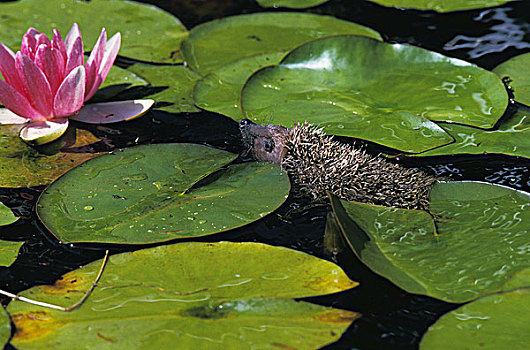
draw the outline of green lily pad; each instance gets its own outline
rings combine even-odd
[[[327,126],[327,133],[361,138],[412,153],[416,153],[449,143],[453,140],[447,133],[432,121],[456,122],[486,128],[492,127],[505,111],[508,103],[508,97],[503,84],[497,75],[466,62],[413,46],[383,43],[366,37],[345,35],[320,39],[307,43],[290,52],[278,66],[261,69],[248,80],[242,91],[242,101],[243,111],[249,119],[262,120],[273,115],[275,124],[290,126],[295,122],[307,120],[312,123]]]
[[[491,184],[472,182],[435,183],[431,192],[431,214],[422,211],[390,208],[360,203],[343,201],[333,197],[332,205],[346,240],[360,260],[375,272],[385,277],[410,293],[423,294],[450,302],[465,302],[501,290],[507,279],[517,272],[530,266],[527,256],[530,241],[528,229],[530,220],[530,213],[527,209],[530,203],[530,194]]]
[[[196,26],[190,31],[187,39],[183,41],[181,49],[186,61],[190,68],[204,75],[229,63],[247,56],[289,50],[309,40],[321,37],[339,34],[355,34],[369,36],[377,39],[381,39],[380,35],[372,29],[353,23],[326,16],[301,13],[261,13],[235,16],[209,22]]]
[[[418,154],[408,155],[420,157],[425,156],[433,156],[459,154],[502,154],[530,158],[530,109],[523,106],[519,106],[516,112],[509,116],[504,116],[494,130],[484,130],[456,124],[439,124],[445,131],[454,137],[455,142],[441,147]]]
[[[16,259],[19,253],[19,251],[24,242],[15,242],[0,240],[0,266],[7,267],[11,265]],[[2,320],[0,316],[0,344],[2,341]]]
[[[11,210],[11,209],[6,206],[2,203],[0,201],[0,226],[8,225],[17,221],[18,219]]]
[[[502,63],[493,69],[493,71],[502,77],[508,77],[511,81],[509,84],[513,90],[515,100],[522,103],[530,106],[530,53],[520,55],[516,56]]]
[[[91,103],[109,101],[116,101],[116,98],[129,89],[148,85],[148,82],[135,74],[125,69],[120,68],[116,66],[112,66],[106,78],[101,86],[93,97],[87,103]]]
[[[358,315],[355,313],[292,300],[291,299],[337,292],[354,287],[356,283],[350,280],[337,265],[293,250],[256,243],[221,243],[185,243],[164,246],[111,256],[95,289],[81,307],[71,312],[61,312],[15,301],[7,306],[17,330],[11,343],[18,349],[71,349],[80,344],[88,348],[117,347],[131,349],[233,349],[256,348],[315,349],[336,340]],[[42,301],[68,306],[80,298],[90,286],[102,262],[98,261],[64,275],[55,285],[34,287],[20,294]]]
[[[193,96],[196,106],[206,110],[222,114],[235,119],[242,119],[242,114],[240,106],[240,100],[241,90],[248,77],[257,70],[265,66],[270,65],[277,64],[287,52],[281,52],[269,53],[246,57],[226,65],[208,74],[203,78],[198,81],[193,90]]]
[[[61,138],[45,146],[34,148],[28,145],[20,139],[19,133],[23,125],[0,125],[0,187],[21,187],[36,186],[48,184],[65,172],[85,161],[98,155],[97,153],[80,152],[79,148],[100,141],[87,130],[77,129],[71,126]],[[68,151],[77,147],[75,152]]]
[[[135,64],[127,69],[147,81],[151,88],[161,90],[145,96],[156,101],[155,108],[173,113],[190,112],[195,112],[199,111],[194,104],[192,95],[194,86],[200,76],[184,66],[161,66],[141,64]]]
[[[324,3],[329,0],[256,0],[259,5],[266,8],[272,7],[276,8],[279,7],[294,8],[299,9],[312,7],[317,6]]]
[[[1,346],[5,346],[8,342],[11,337],[11,321],[8,314],[3,307],[1,307],[0,314],[0,344]]]
[[[387,6],[403,8],[408,8],[424,10],[432,10],[440,12],[458,11],[474,9],[497,6],[507,3],[514,0],[475,0],[471,1],[467,0],[369,0],[384,6]]]
[[[528,340],[526,336],[530,331],[528,320],[530,316],[530,286],[512,291],[486,296],[463,306],[443,316],[433,325],[429,329],[422,339],[420,346],[421,350],[447,349],[448,339],[450,339],[451,348],[457,349],[482,350],[495,350],[499,349],[522,350],[528,349]]]
[[[0,25],[0,41],[15,50],[20,47],[22,36],[31,25],[38,30],[51,36],[52,29],[57,28],[64,38],[70,29],[73,22],[77,22],[81,30],[85,50],[89,50],[94,46],[103,26],[110,36],[119,31],[122,36],[120,55],[146,61],[167,62],[181,62],[182,58],[178,51],[181,42],[188,34],[185,28],[178,19],[168,13],[153,6],[126,1],[93,0],[89,2],[83,1],[59,0],[22,0],[15,2],[0,4],[0,11],[2,18]]]
[[[277,165],[257,162],[233,165],[207,179],[208,175],[220,170],[236,158],[235,154],[195,144],[154,144],[134,147],[93,159],[70,171],[47,188],[37,203],[37,213],[49,230],[63,242],[96,242],[137,244],[167,241],[173,239],[209,235],[245,225],[273,211],[285,201],[290,189],[288,177]]]

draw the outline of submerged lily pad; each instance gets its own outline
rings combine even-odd
[[[508,77],[510,81],[509,85],[512,87],[515,100],[524,104],[530,106],[530,53],[520,55],[516,56],[502,63],[492,70],[502,77]]]
[[[514,0],[472,0],[474,1],[466,0],[369,0],[385,6],[389,6],[403,8],[408,8],[424,10],[434,10],[440,12],[458,11],[497,6]]]
[[[181,49],[187,63],[192,69],[204,75],[229,63],[247,56],[282,51],[291,49],[307,41],[321,37],[339,34],[353,34],[369,36],[377,39],[381,39],[380,35],[372,29],[353,23],[327,16],[302,13],[259,13],[229,17],[209,22],[196,26],[191,30],[187,39],[183,41]]]
[[[203,78],[198,81],[193,90],[193,98],[197,106],[203,109],[219,113],[230,117],[234,119],[242,119],[242,115],[240,103],[241,90],[248,77],[257,70],[265,66],[277,64],[285,54],[285,52],[276,52],[246,57],[226,65],[208,74]]]
[[[262,69],[253,75],[247,82],[242,92],[242,106],[247,117],[254,120],[262,120],[272,115],[276,124],[287,126],[304,120],[327,127],[327,133],[361,138],[412,153],[416,153],[449,143],[453,140],[447,133],[432,121],[456,122],[485,128],[492,127],[502,115],[508,104],[508,97],[502,82],[496,75],[466,62],[413,46],[384,43],[365,37],[345,35],[315,40],[299,47],[288,54],[279,65]]]
[[[438,350],[447,349],[449,338],[452,349],[482,350],[495,350],[499,349],[522,350],[528,349],[528,340],[526,335],[530,332],[528,320],[530,316],[530,286],[512,291],[486,296],[463,306],[443,316],[433,325],[429,329],[422,339],[420,346],[420,350]]]
[[[11,302],[8,308],[17,330],[11,343],[18,349],[35,348],[71,349],[80,344],[88,348],[99,348],[105,345],[131,349],[167,349],[176,347],[186,349],[232,349],[272,347],[290,349],[315,349],[338,339],[341,334],[358,315],[352,312],[296,301],[291,299],[337,292],[354,287],[356,283],[350,280],[337,265],[293,250],[256,243],[185,243],[164,246],[111,256],[95,289],[81,307],[71,312],[61,312],[16,301]],[[102,262],[98,261],[64,275],[55,285],[34,287],[20,294],[42,301],[68,306],[80,298],[90,286]]]
[[[0,226],[8,225],[17,221],[18,219],[11,210],[11,209],[6,206],[2,203],[0,201]]]
[[[194,85],[200,77],[198,74],[183,66],[161,66],[141,64],[135,64],[127,69],[145,80],[150,84],[148,87],[153,89],[152,93],[145,96],[156,101],[154,108],[172,113],[191,112],[195,112],[199,111],[194,104],[192,94]]]
[[[276,7],[298,8],[296,9],[307,8],[317,6],[326,2],[330,0],[256,0],[260,6],[265,7],[271,7],[278,8]]]
[[[333,197],[332,205],[346,240],[360,260],[375,272],[385,277],[410,293],[424,294],[450,302],[465,302],[501,290],[507,279],[517,272],[530,266],[527,254],[530,243],[529,227],[530,217],[530,194],[492,184],[472,182],[435,183],[431,193],[430,214],[422,211],[390,208],[360,203],[343,201]]]
[[[101,28],[105,27],[109,36],[117,32],[121,32],[122,44],[120,48],[120,55],[146,61],[182,62],[182,59],[178,53],[180,43],[187,35],[186,29],[176,17],[154,6],[128,1],[91,0],[90,2],[65,0],[23,0],[14,2],[0,4],[0,12],[2,16],[0,23],[0,41],[13,49],[19,48],[22,36],[31,25],[38,30],[51,36],[52,29],[57,28],[64,38],[75,21],[79,24],[83,38],[85,50],[90,50],[101,32]],[[20,20],[24,18],[31,20]]]
[[[516,112],[509,116],[504,116],[494,130],[483,130],[471,127],[455,124],[439,124],[443,129],[455,138],[455,142],[441,147],[418,154],[412,154],[407,156],[433,156],[459,154],[502,154],[530,158],[530,109],[524,106],[519,106]]]
[[[278,166],[267,163],[248,163],[233,165],[207,179],[208,175],[220,170],[236,158],[235,154],[195,144],[155,144],[135,147],[96,158],[70,171],[48,187],[39,200],[36,211],[49,230],[63,242],[95,242],[136,244],[166,241],[171,239],[201,236],[228,230],[250,223],[271,212],[283,203],[289,192],[290,184],[287,176]]]
[[[98,155],[97,153],[80,152],[80,147],[100,141],[88,131],[70,127],[63,137],[45,146],[34,148],[28,145],[20,139],[19,135],[22,125],[0,125],[0,187],[22,187],[43,185],[48,184],[65,172],[85,161]],[[75,153],[68,150],[76,148]]]

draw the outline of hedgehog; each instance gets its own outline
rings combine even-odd
[[[438,179],[418,169],[405,167],[391,162],[378,155],[371,155],[355,145],[342,143],[325,134],[324,129],[308,123],[297,124],[291,129],[277,125],[259,125],[245,118],[239,124],[243,142],[255,160],[277,163],[288,174],[298,194],[312,197],[315,201],[320,202],[326,200],[328,191],[343,199],[396,208],[428,210],[430,188]]]

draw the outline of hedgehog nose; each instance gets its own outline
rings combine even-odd
[[[250,120],[246,118],[244,119],[239,122],[239,126],[240,128],[243,127],[250,125],[256,124]]]

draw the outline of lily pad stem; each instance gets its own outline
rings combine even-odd
[[[8,292],[0,289],[0,294],[10,297],[14,300],[18,300],[23,302],[53,309],[66,312],[69,312],[74,310],[81,306],[84,302],[90,295],[94,288],[96,287],[106,265],[108,258],[109,251],[106,250],[100,269],[96,277],[91,286],[79,301],[72,305],[68,307],[64,307],[44,302],[37,301]]]

